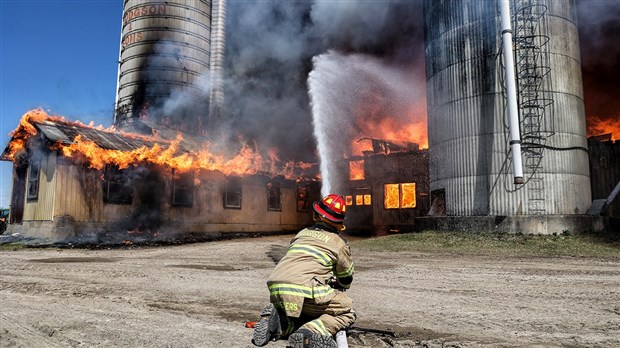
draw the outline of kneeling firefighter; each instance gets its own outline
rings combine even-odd
[[[356,318],[351,299],[343,291],[349,288],[353,279],[354,268],[349,246],[338,233],[345,229],[344,222],[346,206],[343,196],[330,194],[313,204],[313,216],[315,224],[311,227],[302,230],[292,239],[286,255],[279,262],[268,279],[267,283],[270,294],[270,303],[260,311],[260,320],[254,330],[252,343],[257,346],[264,346],[270,341],[288,337],[289,346],[294,348],[337,347],[332,335],[353,324]]]

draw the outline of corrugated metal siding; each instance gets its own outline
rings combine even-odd
[[[498,17],[494,2],[470,1],[425,0],[427,91],[429,123],[430,170],[431,190],[445,188],[447,215],[503,215],[528,214],[527,206],[539,183],[544,189],[544,211],[548,214],[583,214],[591,203],[587,154],[583,150],[561,151],[545,150],[543,160],[537,172],[539,181],[518,188],[512,184],[511,161],[509,154],[504,100],[500,83],[503,72],[498,59],[500,48]],[[558,147],[586,146],[584,112],[577,29],[575,25],[575,3],[556,0],[542,0],[549,8],[545,26],[550,39],[548,61],[551,68],[550,91],[555,103],[547,110],[545,127],[555,132],[546,145]]]
[[[211,34],[210,65],[212,86],[210,96],[210,105],[209,116],[210,128],[214,126],[220,120],[213,120],[214,117],[219,117],[220,110],[223,106],[224,91],[223,80],[224,58],[225,48],[226,26],[227,0],[213,0],[212,2],[211,23],[212,21]]]

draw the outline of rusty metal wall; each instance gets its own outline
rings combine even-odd
[[[445,189],[447,215],[482,215],[585,214],[591,202],[585,122],[575,1],[558,0],[523,0],[511,1],[511,9],[525,4],[544,5],[546,12],[540,21],[540,29],[550,40],[543,49],[545,62],[552,69],[545,79],[543,90],[554,102],[546,108],[542,126],[548,131],[542,159],[536,168],[524,168],[525,179],[534,178],[523,185],[513,185],[503,84],[499,14],[496,1],[470,1],[424,0],[426,63],[431,190]]]
[[[118,79],[115,123],[124,129],[131,129],[133,119],[143,113],[149,113],[152,118],[155,109],[162,108],[166,101],[176,92],[182,91],[185,101],[190,100],[193,105],[193,112],[201,117],[197,120],[192,120],[192,124],[184,124],[185,130],[191,132],[205,128],[208,109],[208,96],[201,85],[206,83],[205,77],[200,75],[210,68],[211,24],[211,1],[207,0],[158,1],[154,0],[125,0],[124,4],[119,73]],[[164,114],[155,116],[159,122],[167,118],[171,119],[177,116]]]

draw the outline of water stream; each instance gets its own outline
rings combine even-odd
[[[425,86],[414,83],[420,79],[418,76],[423,67],[418,71],[410,67],[390,65],[378,58],[361,54],[353,54],[345,55],[334,52],[329,52],[313,58],[313,68],[308,78],[308,84],[315,137],[317,141],[322,184],[321,192],[323,196],[330,193],[344,194],[348,183],[348,166],[342,166],[342,160],[352,156],[352,144],[363,137],[372,137],[382,139],[416,141],[415,135],[405,132],[405,125],[425,123],[419,132],[426,139],[425,96]],[[392,125],[391,129],[380,129],[381,124]],[[342,169],[337,170],[339,162]],[[386,119],[394,121],[386,123]]]
[[[314,69],[309,75],[308,82],[313,120],[314,134],[317,141],[322,184],[321,191],[322,196],[332,193],[344,194],[338,182],[338,175],[335,170],[336,162],[346,154],[348,148],[351,130],[351,113],[346,111],[351,104],[351,89],[346,86],[347,75],[343,68],[343,56],[330,53],[314,57],[313,61]]]

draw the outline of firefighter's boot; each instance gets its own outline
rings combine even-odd
[[[260,319],[255,328],[253,334],[252,343],[257,346],[265,346],[270,341],[274,341],[279,339],[282,332],[279,315],[276,309],[272,303],[270,303],[263,308],[260,313]]]
[[[296,331],[292,334],[289,337],[288,343],[290,347],[295,348],[337,348],[337,344],[331,336],[323,335],[311,331],[307,329],[301,328]]]

